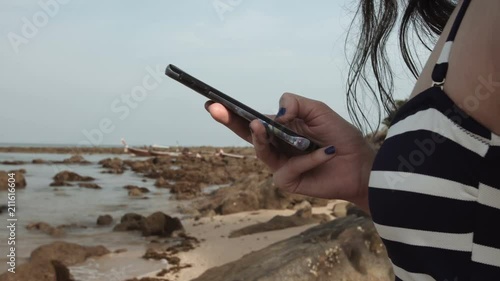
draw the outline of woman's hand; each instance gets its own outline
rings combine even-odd
[[[281,152],[272,145],[268,139],[265,126],[258,120],[251,121],[249,130],[248,122],[230,112],[223,105],[208,101],[205,106],[215,120],[225,125],[241,137],[254,145],[257,157],[267,165],[273,173],[275,184],[286,191],[316,197],[331,199],[344,199],[357,204],[367,210],[368,209],[367,198],[369,175],[375,153],[358,130],[323,103],[292,94],[286,93],[280,98],[280,110],[274,120],[285,125],[296,132],[313,140],[323,148],[309,154],[291,157]]]

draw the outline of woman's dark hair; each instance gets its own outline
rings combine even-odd
[[[386,46],[391,32],[399,20],[399,46],[404,62],[414,77],[418,78],[420,65],[416,65],[414,46],[416,37],[429,51],[443,30],[456,5],[456,1],[446,0],[359,0],[360,2],[355,18],[351,24],[349,37],[353,35],[353,29],[357,27],[357,19],[361,19],[361,29],[357,36],[357,48],[350,63],[347,88],[347,102],[349,114],[356,125],[362,129],[366,123],[373,130],[367,117],[365,109],[361,106],[360,91],[367,90],[374,96],[377,103],[379,122],[382,118],[382,114],[386,115],[397,108],[392,95],[394,86],[393,79],[393,74],[390,67]],[[383,107],[384,113],[379,109]],[[349,39],[346,42],[346,48]]]

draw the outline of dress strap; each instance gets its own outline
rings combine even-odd
[[[446,42],[444,45],[440,55],[432,73],[432,81],[433,79],[432,87],[439,87],[443,89],[447,74],[448,70],[448,64],[451,51],[453,43],[471,0],[463,0],[463,3],[460,9],[454,22]]]

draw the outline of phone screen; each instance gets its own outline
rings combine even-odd
[[[298,134],[264,115],[229,96],[201,81],[188,74],[170,63],[166,69],[166,75],[190,88],[211,100],[222,104],[229,110],[250,122],[256,119],[259,119],[265,123],[268,131],[280,139],[287,144],[302,152],[310,152],[320,147],[305,137]]]

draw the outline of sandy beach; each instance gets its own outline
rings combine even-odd
[[[183,221],[187,234],[197,237],[203,237],[204,241],[200,243],[199,247],[191,251],[180,253],[179,257],[181,261],[192,265],[192,267],[184,269],[173,276],[169,275],[165,276],[165,280],[188,281],[197,277],[208,269],[236,260],[249,253],[266,247],[277,242],[296,235],[310,228],[315,225],[308,225],[279,230],[248,235],[236,238],[228,238],[228,234],[235,230],[257,223],[269,221],[273,217],[279,215],[288,216],[293,214],[295,210],[258,210],[260,211],[245,212],[223,216],[215,216],[211,218],[202,218],[197,221],[190,219]],[[313,208],[313,213],[318,214],[330,214],[335,201],[324,207]],[[159,270],[139,277],[156,277]]]

